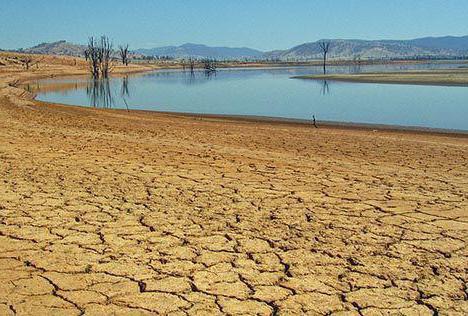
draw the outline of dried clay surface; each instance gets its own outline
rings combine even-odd
[[[34,101],[17,102],[5,95],[0,95],[0,315],[103,315],[122,314],[215,315],[220,314],[294,315],[466,315],[468,311],[467,291],[468,177],[468,141],[467,137],[396,131],[378,131],[259,122],[244,122],[224,119],[185,117],[151,113],[104,110],[47,104]]]

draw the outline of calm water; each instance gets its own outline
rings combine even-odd
[[[85,79],[47,79],[31,84],[29,88],[35,91],[39,89],[38,100],[77,105],[179,112],[267,116],[304,119],[311,119],[312,115],[316,115],[317,120],[414,126],[450,129],[468,130],[468,87],[421,86],[347,83],[291,79],[291,76],[321,72],[320,67],[303,67],[305,68],[260,69],[229,69],[219,70],[216,74],[208,75],[203,72],[159,71],[141,75],[96,82]],[[402,69],[446,67],[458,67],[458,64],[447,65],[418,65],[408,66],[328,67],[331,73],[378,71],[390,71]]]

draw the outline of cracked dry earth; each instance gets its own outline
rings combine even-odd
[[[181,117],[151,113],[111,111],[53,105],[34,102],[15,104],[5,97],[0,97],[0,314],[75,315],[141,314],[200,315],[232,314],[433,315],[466,315],[468,311],[467,291],[468,177],[468,138],[418,133],[344,129],[328,127],[313,130],[308,126]]]

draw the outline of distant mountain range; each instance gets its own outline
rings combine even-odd
[[[448,58],[453,57],[468,56],[468,36],[458,37],[449,36],[445,37],[429,37],[410,40],[375,40],[333,39],[307,43],[302,44],[286,50],[278,50],[266,52],[244,47],[240,48],[230,47],[212,47],[204,45],[188,43],[178,46],[169,46],[146,49],[134,49],[132,52],[134,56],[168,56],[174,58],[185,58],[189,57],[198,58],[231,59],[268,59],[291,60],[308,60],[321,58],[321,53],[319,42],[324,41],[331,42],[329,57],[339,59],[368,59],[391,58],[438,57]],[[83,56],[85,46],[62,41],[50,43],[43,43],[21,51],[30,53],[79,56]]]
[[[262,58],[264,53],[258,50],[244,47],[240,48],[222,47],[214,47],[198,44],[187,43],[180,46],[169,46],[147,49],[138,49],[134,51],[147,56],[168,56],[176,58],[184,58],[188,57],[199,58],[232,59],[253,58]]]
[[[325,41],[330,43],[329,58],[347,59],[360,58],[364,59],[391,58],[428,57],[447,57],[464,56],[468,55],[468,36],[463,37],[430,37],[411,40],[347,40],[339,39],[323,40],[299,45],[287,50],[280,50],[267,52],[263,55],[267,58],[279,59],[283,60],[288,59],[316,59],[320,58],[322,53],[318,43]]]

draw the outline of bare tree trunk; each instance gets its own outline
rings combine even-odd
[[[111,64],[112,43],[110,41],[108,37],[102,35],[99,50],[99,56],[101,75],[102,78],[108,78],[110,70]]]
[[[88,47],[86,50],[87,53],[90,72],[94,79],[98,79],[99,77],[99,55],[98,46],[96,41],[94,37],[90,37],[88,43]]]
[[[119,52],[121,59],[123,65],[128,66],[128,57],[129,45],[127,44],[123,46],[119,46]]]
[[[20,60],[21,64],[22,63],[26,70],[29,70],[30,67],[32,62],[33,61],[31,57],[27,56],[29,57],[25,57],[21,59]]]
[[[323,73],[326,74],[326,55],[328,54],[324,53],[323,56]]]
[[[88,43],[88,47],[86,50],[88,57],[88,61],[91,73],[94,79],[103,78],[108,78],[109,74],[111,70],[112,52],[112,45],[110,41],[106,36],[102,36],[99,42],[92,37],[90,37]]]
[[[190,64],[190,71],[192,75],[194,72],[194,61],[191,57],[189,60]]]
[[[319,45],[320,49],[321,48],[323,55],[323,70],[324,76],[326,73],[326,62],[327,54],[329,50],[330,46],[330,43],[328,42],[320,42]]]

